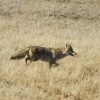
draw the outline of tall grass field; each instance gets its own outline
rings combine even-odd
[[[100,100],[100,0],[0,0],[0,100]],[[26,47],[31,46],[39,46],[55,48],[60,47],[65,47],[66,43],[70,43],[76,53],[77,51],[77,57],[73,57],[69,56],[62,59],[58,60],[59,66],[50,68],[47,62],[40,61],[32,62],[29,66],[25,67],[25,59],[17,60],[10,60],[11,55],[20,50]]]

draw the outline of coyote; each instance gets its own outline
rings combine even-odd
[[[50,66],[55,65],[56,66],[60,65],[57,63],[57,60],[61,59],[69,55],[73,56],[73,57],[77,55],[77,53],[73,51],[73,47],[72,49],[71,45],[68,44],[67,43],[65,48],[51,48],[36,46],[31,46],[27,47],[24,49],[18,52],[11,56],[11,60],[16,59],[20,59],[25,58],[26,65],[29,60],[29,62],[41,60],[44,61],[48,62]]]

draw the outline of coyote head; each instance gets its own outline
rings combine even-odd
[[[70,55],[74,57],[78,54],[75,52],[74,51],[72,47],[70,46],[72,45],[66,44],[66,54],[67,56]]]

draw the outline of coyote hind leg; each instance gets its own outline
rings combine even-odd
[[[30,65],[29,64],[28,61],[30,61],[30,58],[25,58],[26,66]]]
[[[31,62],[31,59],[28,54],[27,56],[26,54],[25,61],[27,67]],[[29,64],[28,62],[29,60]]]
[[[37,61],[39,59],[37,59],[33,57],[34,58],[27,57],[25,58],[26,66],[30,66],[28,65],[34,61]]]

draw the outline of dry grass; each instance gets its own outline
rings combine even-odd
[[[0,58],[0,100],[100,100],[100,8],[100,1],[98,0],[68,0],[29,0],[0,0]],[[14,61],[9,60],[12,53],[30,45],[36,45],[48,47],[54,47],[65,46],[66,42],[72,43],[72,46],[77,53],[78,53],[78,57],[76,58],[71,57],[67,57],[58,61],[59,67],[54,68],[50,69],[47,63],[39,61],[37,62],[33,62],[29,67],[25,67],[25,63],[24,60]]]

